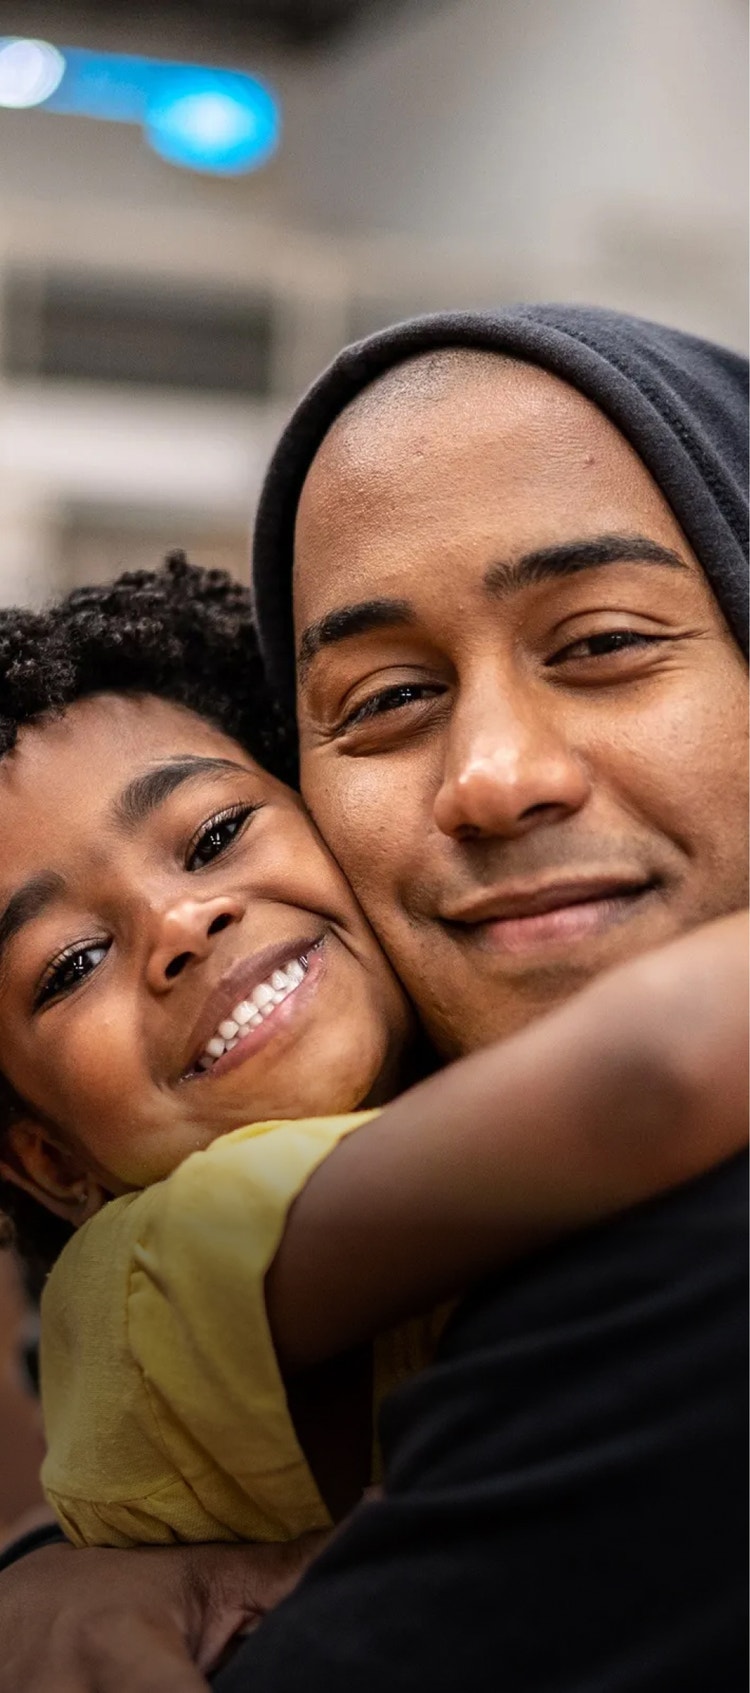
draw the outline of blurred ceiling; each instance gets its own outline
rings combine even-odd
[[[327,45],[355,24],[377,29],[396,13],[418,5],[421,11],[445,0],[159,0],[158,23],[168,29],[184,27],[192,33],[203,28],[208,35],[215,35],[217,30],[230,34],[237,44],[265,42],[284,47],[314,47]],[[100,27],[108,22],[134,27],[132,0],[96,0],[96,4],[87,6],[85,0],[71,6],[65,0],[56,7],[61,24],[66,13],[84,18],[88,10]],[[139,18],[139,25],[156,21],[153,13]],[[25,8],[22,3],[15,11],[22,16]],[[0,19],[7,8],[0,5]]]

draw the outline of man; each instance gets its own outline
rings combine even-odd
[[[611,315],[539,308],[494,318],[435,319],[397,329],[341,356],[292,419],[270,471],[257,529],[256,582],[260,625],[273,678],[291,701],[297,654],[302,790],[415,1001],[437,1049],[450,1057],[523,1024],[618,959],[747,901],[744,632],[742,364],[729,353]],[[580,1693],[585,1688],[731,1693],[743,1684],[742,1429],[744,1202],[737,1164],[480,1289],[457,1315],[436,1366],[395,1398],[385,1419],[386,1493],[341,1534],[295,1593],[233,1657],[215,1683],[220,1690],[456,1687]],[[163,1637],[155,1575],[147,1688]]]

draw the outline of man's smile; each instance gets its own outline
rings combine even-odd
[[[557,947],[568,948],[627,920],[640,908],[645,898],[655,892],[660,883],[658,878],[632,875],[613,876],[600,874],[533,884],[509,884],[469,901],[441,919],[454,931],[463,931],[463,937],[493,951],[516,955]]]

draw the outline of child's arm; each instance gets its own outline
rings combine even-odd
[[[287,1374],[319,1362],[454,1294],[473,1279],[543,1244],[694,1177],[741,1148],[747,1138],[748,1038],[747,920],[744,914],[715,923],[612,972],[514,1038],[462,1061],[420,1085],[343,1141],[316,1170],[292,1207],[284,1237],[265,1282],[269,1319],[280,1365]]]

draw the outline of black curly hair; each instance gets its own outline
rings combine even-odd
[[[41,613],[15,607],[0,611],[0,759],[10,753],[23,727],[60,714],[77,701],[101,693],[152,695],[187,707],[241,744],[257,761],[285,781],[296,782],[296,744],[293,726],[282,716],[267,687],[256,638],[250,591],[222,571],[193,567],[181,552],[171,553],[160,570],[125,573],[111,583],[80,588]],[[6,1238],[13,1237],[37,1286],[69,1235],[70,1229],[19,1190],[0,1182],[0,1201],[6,1220]],[[0,1138],[21,1105],[0,1075]]]

